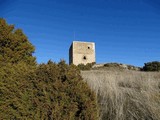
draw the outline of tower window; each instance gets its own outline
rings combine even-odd
[[[89,49],[90,49],[89,45],[88,48]]]
[[[87,59],[85,55],[83,58],[83,60],[86,60]]]

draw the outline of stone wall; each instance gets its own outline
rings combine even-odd
[[[72,63],[76,65],[81,64],[81,63],[84,64],[95,62],[95,43],[91,42],[85,42],[73,41],[72,45],[71,46],[69,52],[70,50],[69,54],[70,58],[69,57],[70,64]]]

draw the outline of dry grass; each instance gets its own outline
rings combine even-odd
[[[91,88],[91,89],[95,91],[99,101],[100,109],[100,119],[105,120],[160,120],[160,72],[145,72],[126,70],[121,70],[112,69],[108,70],[100,70],[82,71],[82,76]]]

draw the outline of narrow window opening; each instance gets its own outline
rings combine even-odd
[[[90,49],[90,47],[87,48]]]
[[[83,58],[85,61],[87,59],[85,55]]]

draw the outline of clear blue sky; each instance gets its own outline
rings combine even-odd
[[[37,58],[38,63],[46,62],[50,59],[57,62],[61,59],[65,59],[68,64],[68,50],[72,41],[74,40],[74,31],[75,33],[75,39],[82,41],[92,41],[96,43],[96,62],[99,63],[112,62],[116,62],[130,64],[138,66],[142,66],[146,62],[160,60],[160,0],[0,0],[0,16],[6,19],[9,24],[15,24],[16,28],[21,28],[28,37],[31,42],[36,48],[35,54],[34,54]]]

